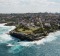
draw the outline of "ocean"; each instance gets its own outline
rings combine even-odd
[[[0,56],[60,56],[60,31],[58,31],[51,33],[47,36],[41,40],[37,41],[27,42],[29,41],[20,41],[20,40],[13,37],[7,34],[7,33],[15,28],[15,26],[4,26],[4,24],[0,24]]]

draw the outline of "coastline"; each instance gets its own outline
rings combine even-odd
[[[56,40],[57,36],[56,38],[55,35],[58,36],[60,32],[60,30],[56,30],[55,32],[51,32],[46,36],[40,40],[39,38],[39,40],[31,41],[18,41],[17,43],[22,46],[29,46],[35,44],[37,45],[42,44],[44,45],[45,42],[52,42],[50,41]],[[14,46],[16,45],[12,44],[10,45]],[[10,34],[5,33],[8,35]],[[10,27],[11,27],[11,26],[10,25]],[[7,38],[8,40],[8,37]],[[15,37],[14,36],[14,38],[15,38]],[[11,39],[11,38],[10,37],[10,39]],[[8,45],[9,47],[9,44]]]
[[[7,34],[10,34],[8,33],[16,28],[17,27],[13,26],[6,26],[7,23],[0,23],[0,27],[11,27],[11,28],[8,32]]]
[[[3,26],[8,23],[0,23],[0,26]]]
[[[25,48],[25,51],[26,49],[30,48],[29,51],[30,53],[31,47],[33,47],[32,49],[34,49],[34,47],[37,49],[33,50],[34,51],[38,49],[40,51],[39,49],[46,50],[47,49],[47,47],[50,47],[50,48],[48,48],[48,51],[49,49],[54,48],[54,44],[58,48],[58,45],[56,45],[56,44],[59,44],[60,45],[59,42],[57,43],[56,40],[59,41],[57,39],[60,39],[60,38],[57,37],[56,38],[57,34],[60,34],[60,32],[55,34],[55,33],[49,33],[49,36],[46,36],[47,37],[40,40],[37,40],[37,41],[31,41],[29,42],[29,41],[20,41],[18,43],[17,38],[16,41],[14,40],[11,41],[11,40],[8,40],[9,36],[6,37],[3,33],[4,36],[3,37],[7,38],[6,41],[7,41],[7,44],[5,46],[8,47],[9,49],[5,51],[12,51],[8,53],[12,53],[14,52],[16,53],[21,50],[22,48],[24,49]],[[6,40],[3,38],[4,40],[3,41]],[[43,48],[42,46],[44,46]],[[15,50],[17,50],[16,52]],[[24,52],[24,50],[22,52]],[[9,37],[12,38],[12,37]],[[13,42],[11,43],[11,42]],[[47,45],[47,44],[49,44]],[[23,47],[21,48],[21,47]],[[3,48],[5,50],[4,48]],[[19,53],[21,53],[19,52]],[[10,27],[11,28],[11,27]],[[56,36],[55,35],[56,35]],[[14,39],[14,38],[13,38]],[[7,40],[8,40],[8,41]],[[55,42],[54,42],[55,41]],[[5,42],[4,42],[5,43]],[[54,43],[55,43],[55,44]],[[4,46],[4,45],[3,45]],[[45,46],[46,45],[46,46]],[[52,46],[53,45],[53,46]],[[2,47],[1,47],[2,48]],[[10,47],[10,48],[9,47]],[[54,49],[55,50],[55,49]],[[45,52],[45,51],[44,51]],[[39,52],[40,53],[40,52]],[[53,55],[52,56],[53,56]]]
[[[31,37],[26,37],[26,35],[18,33],[13,32],[9,32],[10,35],[21,40],[22,41],[26,41],[24,40],[31,41],[38,41],[43,39],[47,37],[49,34],[54,33],[60,30],[55,30],[57,31],[49,32],[48,35],[44,36],[44,35],[41,36],[36,38],[33,36],[30,38]],[[34,39],[32,38],[34,37]]]
[[[46,42],[50,42],[56,40],[58,38],[55,36],[59,36],[60,34],[59,35],[60,31],[55,31],[57,32],[52,32],[47,35],[46,37],[41,39],[42,40],[30,41],[20,41],[19,40],[18,45],[25,46],[39,45],[42,44],[43,46]],[[13,46],[17,46],[12,44],[11,44]],[[9,44],[8,45],[9,47]]]
[[[6,33],[14,37],[20,39],[21,41],[24,41],[27,40],[27,41],[39,41],[39,40],[42,40],[43,38],[46,38],[50,33],[53,33],[59,31],[59,30],[57,30],[53,32],[49,32],[48,35],[45,36],[43,34],[42,36],[35,38],[35,36],[29,37],[29,36],[23,34],[17,33],[14,32],[12,33],[13,30],[16,28],[15,26],[12,26],[12,29],[9,30],[9,33]],[[1,26],[5,26],[5,24],[7,24],[7,23],[2,23],[2,24],[0,24]],[[11,26],[10,26],[11,27]],[[27,37],[26,37],[27,36]],[[34,37],[34,38],[33,37]]]

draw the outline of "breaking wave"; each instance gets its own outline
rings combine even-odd
[[[15,26],[10,26],[12,27],[8,26],[4,26],[6,23],[2,24],[0,24],[0,43],[4,43],[8,41],[13,40],[10,35],[7,34],[7,33],[15,28]]]
[[[48,42],[50,42],[57,39],[58,37],[56,36],[60,36],[59,32],[60,34],[60,31],[56,31],[58,32],[51,33],[47,36],[41,40],[28,42],[29,41],[23,41],[17,42],[17,44],[12,45],[14,44],[8,44],[9,47],[9,45],[12,46],[20,45],[23,46],[28,46],[37,45],[44,44]]]
[[[29,41],[19,41],[18,43],[18,39],[15,39],[13,38],[9,35],[7,33],[15,28],[15,26],[4,26],[4,24],[0,24],[0,43],[6,43],[7,45],[5,46],[12,47],[7,51],[10,53],[17,53],[21,51],[26,47],[29,47],[35,45],[41,45],[39,44],[45,45],[45,43],[48,43],[49,41],[49,43],[57,39],[58,37],[59,35],[60,37],[60,31],[58,31],[51,33],[47,36],[41,40],[28,42]]]
[[[42,45],[40,44],[45,45],[45,43],[49,43],[56,40],[58,37],[59,36],[60,36],[59,32],[60,34],[60,31],[56,31],[58,32],[51,33],[47,36],[41,40],[37,41],[30,42],[24,41],[26,42],[23,41],[17,42],[14,44],[9,43],[7,46],[11,46],[11,48],[7,51],[10,53],[14,53],[12,54],[18,53],[24,49],[26,47],[31,47],[35,45]]]

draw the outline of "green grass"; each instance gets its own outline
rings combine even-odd
[[[28,29],[24,29],[23,27],[21,28],[16,28],[17,32],[21,32],[25,34],[32,34],[33,32],[34,31],[38,29],[39,28],[31,27]]]

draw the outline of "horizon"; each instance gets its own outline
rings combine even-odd
[[[32,13],[33,15],[34,12],[27,12],[25,13],[0,13],[1,14],[27,14],[30,13],[28,14]],[[60,12],[35,12],[36,13],[49,13],[56,14],[56,13],[60,14]]]

